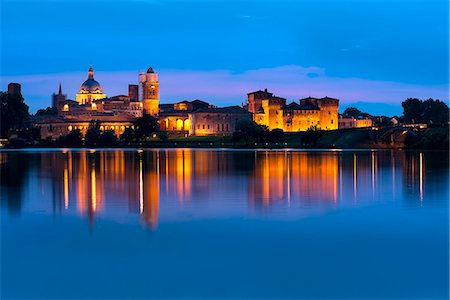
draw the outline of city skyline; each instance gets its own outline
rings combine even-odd
[[[151,65],[158,69],[161,79],[161,103],[198,98],[220,106],[242,104],[248,92],[266,88],[291,101],[310,96],[317,97],[329,96],[341,99],[343,108],[353,104],[369,113],[390,115],[401,114],[401,102],[409,97],[432,98],[448,101],[448,69],[441,66],[448,66],[448,4],[444,1],[366,1],[362,2],[344,1],[257,2],[251,1],[236,1],[229,5],[222,1],[209,2],[203,1],[114,1],[106,6],[104,1],[7,1],[3,3],[2,17],[3,39],[1,86],[4,90],[8,82],[21,82],[26,100],[32,112],[51,105],[51,94],[56,92],[61,81],[64,92],[73,98],[90,63],[96,68],[98,78],[108,95],[126,94],[128,84],[138,82],[136,74]],[[431,14],[437,17],[425,21],[421,16]],[[15,9],[21,14],[4,14]],[[90,14],[83,13],[89,7]]]

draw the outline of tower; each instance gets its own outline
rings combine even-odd
[[[142,92],[142,99],[144,111],[148,114],[152,116],[158,116],[159,112],[159,89],[158,74],[154,72],[153,68],[149,67],[146,73],[139,73],[139,81],[141,86]]]
[[[8,94],[15,95],[20,95],[21,93],[21,85],[18,83],[9,83],[8,86]]]
[[[131,100],[138,101],[139,99],[139,94],[138,89],[139,91],[139,85],[129,84],[128,89],[128,95]]]
[[[62,91],[62,86],[60,82],[58,94],[53,94],[52,97],[52,106],[55,108],[57,108],[59,103],[63,102],[67,100],[67,95],[63,94]]]

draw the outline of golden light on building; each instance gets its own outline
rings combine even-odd
[[[108,96],[102,92],[102,88],[100,84],[94,79],[94,71],[92,65],[88,71],[88,79],[81,84],[80,90],[78,94],[76,94],[76,101],[78,104],[96,104],[92,103],[97,100],[105,99]],[[93,105],[91,108],[95,111],[98,107],[95,105],[95,109]]]

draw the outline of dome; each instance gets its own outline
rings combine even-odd
[[[100,84],[94,78],[94,71],[92,67],[91,65],[88,71],[88,79],[85,81],[83,83],[80,88],[80,93],[102,93],[102,89]]]
[[[147,71],[147,73],[155,73],[152,67],[149,67]]]
[[[89,79],[84,82],[83,83],[80,88],[80,92],[91,93],[101,93],[102,91],[101,85],[95,80],[93,79]]]

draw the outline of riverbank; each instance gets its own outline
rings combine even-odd
[[[113,145],[107,145],[106,148],[217,148],[250,149],[262,148],[271,149],[280,149],[284,148],[305,149],[311,148],[318,149],[413,149],[449,150],[449,133],[448,126],[442,127],[430,128],[416,132],[404,130],[397,130],[394,128],[382,130],[362,129],[352,129],[328,131],[322,131],[318,132],[313,143],[305,143],[307,132],[289,133],[285,133],[280,137],[275,140],[270,141],[252,140],[241,140],[237,141],[230,136],[209,136],[201,137],[197,136],[181,137],[170,137],[166,140],[162,140],[156,137],[143,141],[134,141],[130,142],[120,141]],[[4,148],[44,148],[67,147],[64,145],[59,145],[55,142],[43,141],[32,143],[28,143],[22,141],[11,143]],[[105,146],[100,146],[97,148],[105,148]],[[84,145],[79,148],[88,147]]]

